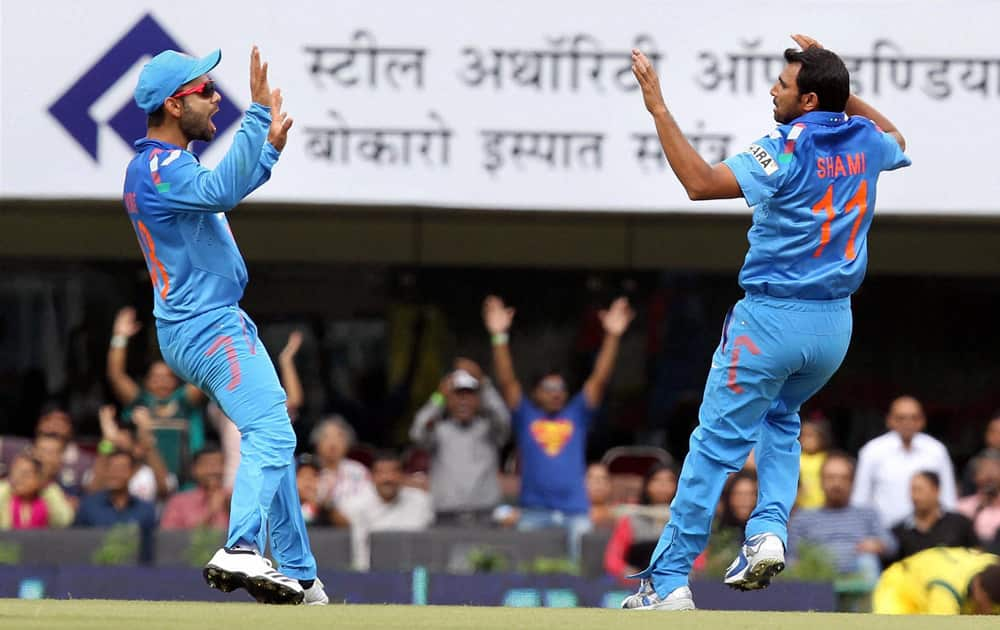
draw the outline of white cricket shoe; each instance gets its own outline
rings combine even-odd
[[[673,590],[667,597],[661,599],[659,595],[654,590],[650,579],[642,579],[638,592],[626,598],[621,605],[622,609],[643,610],[662,610],[673,611],[692,610],[696,609],[689,586],[683,586]]]
[[[729,586],[735,589],[743,591],[765,589],[770,583],[772,578],[782,571],[785,567],[784,546],[780,538],[776,535],[768,533],[753,536],[745,541],[737,557],[727,570],[724,581]]]
[[[230,592],[238,588],[245,588],[258,602],[274,604],[301,604],[304,598],[304,590],[297,581],[274,570],[270,561],[251,550],[228,550],[224,548],[218,550],[203,570],[203,577],[210,587],[226,592]]]
[[[303,603],[306,605],[326,605],[329,603],[329,599],[324,589],[324,586],[321,580],[317,576],[312,586],[304,591],[304,598]]]

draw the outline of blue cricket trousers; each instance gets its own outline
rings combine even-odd
[[[657,593],[662,597],[687,583],[692,564],[707,544],[714,512],[728,475],[742,467],[754,446],[759,484],[758,502],[745,529],[747,538],[762,533],[777,534],[787,546],[787,521],[797,493],[800,457],[800,406],[821,388],[837,370],[847,352],[852,329],[850,298],[827,301],[794,300],[747,294],[727,315],[720,344],[714,354],[699,413],[699,425],[691,435],[689,452],[684,462],[669,519],[655,548],[649,566],[637,576],[650,578]]]
[[[241,459],[233,489],[227,547],[239,544],[255,544],[262,554],[266,547],[269,523],[272,553],[283,573],[291,578],[306,580],[316,578],[316,569],[300,507],[293,462],[296,439],[286,407],[286,396],[270,359],[249,316],[236,305],[212,310],[179,323],[156,323],[160,348],[165,361],[180,377],[210,395],[241,432]]]

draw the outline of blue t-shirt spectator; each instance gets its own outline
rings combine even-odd
[[[588,406],[585,395],[581,392],[576,394],[562,410],[549,416],[524,396],[512,415],[518,447],[521,457],[522,474],[521,503],[522,507],[556,510],[570,514],[585,514],[589,512],[589,504],[584,483],[586,468],[586,435],[588,426],[597,410]]]

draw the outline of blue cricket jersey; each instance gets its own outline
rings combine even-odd
[[[128,165],[124,187],[124,202],[149,270],[154,292],[154,316],[161,322],[182,321],[216,308],[238,304],[248,279],[246,266],[229,226],[225,213],[233,208],[246,196],[269,179],[271,170],[280,153],[266,140],[271,120],[270,109],[255,103],[248,110],[228,152],[214,170],[203,167],[195,156],[184,148],[148,138],[139,139],[135,144],[138,153]]]
[[[739,277],[740,286],[748,292],[780,298],[827,300],[848,297],[860,287],[867,265],[867,235],[874,214],[878,174],[910,165],[910,159],[903,153],[895,139],[866,118],[831,112],[813,111],[779,127],[752,145],[748,150],[724,161],[736,176],[747,204],[754,207],[753,224],[748,234],[750,247]]]

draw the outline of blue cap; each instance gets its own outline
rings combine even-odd
[[[163,51],[150,60],[142,69],[134,93],[134,101],[147,115],[161,107],[166,99],[175,93],[183,85],[211,71],[221,60],[221,50],[217,49],[208,55],[200,59],[172,50]]]

